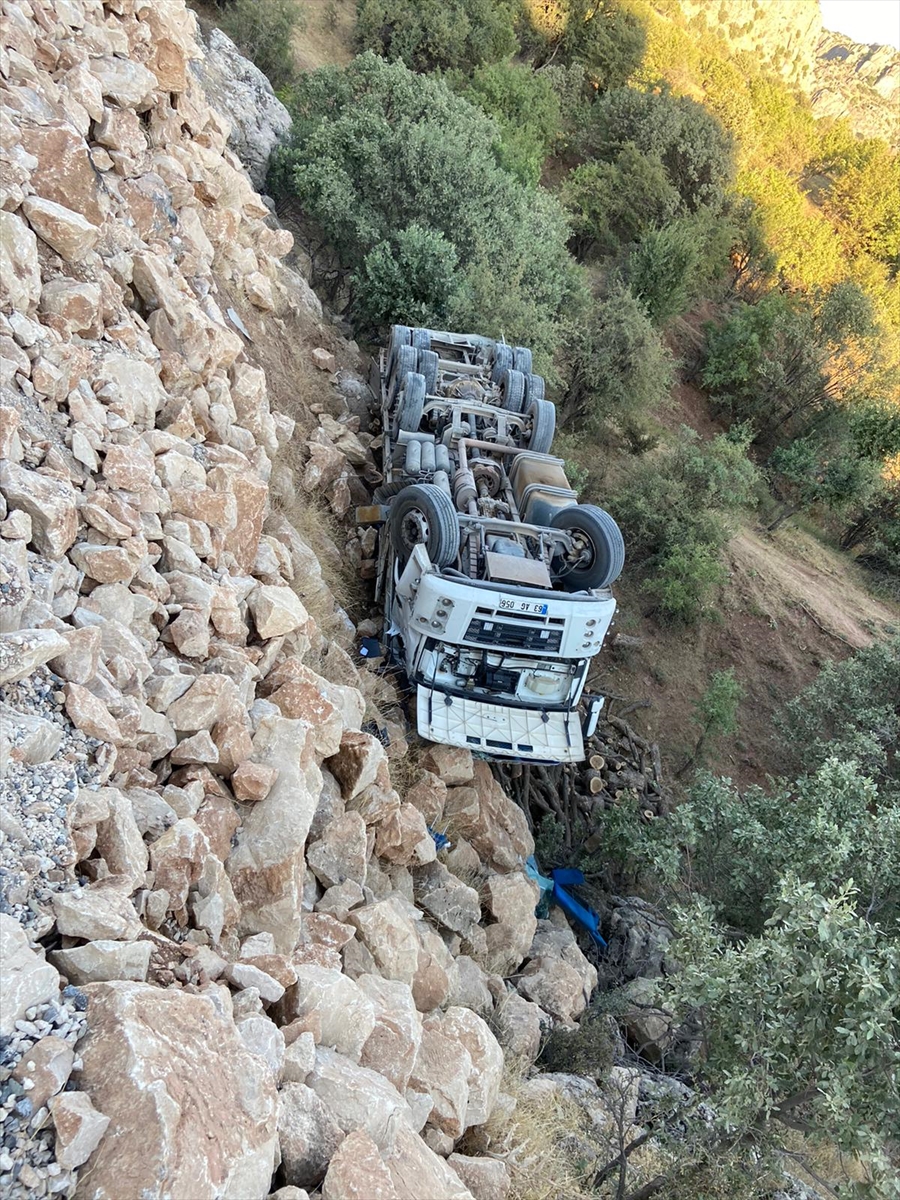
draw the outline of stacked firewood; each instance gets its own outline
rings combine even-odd
[[[623,804],[636,807],[644,821],[649,822],[669,812],[658,745],[638,734],[628,722],[620,717],[608,715],[599,725],[587,748],[587,757],[582,763],[568,766],[546,766],[531,764],[494,764],[494,770],[501,784],[523,809],[532,827],[548,814],[553,814],[562,821],[571,837],[580,829],[589,828],[601,810]]]

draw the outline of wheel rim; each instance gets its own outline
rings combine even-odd
[[[402,516],[399,533],[402,544],[406,550],[411,551],[416,545],[427,544],[430,532],[428,522],[423,512],[418,509],[411,509]]]
[[[589,569],[594,563],[596,555],[594,544],[587,534],[580,530],[570,531],[573,549],[565,555],[565,560],[571,570],[584,569]]]

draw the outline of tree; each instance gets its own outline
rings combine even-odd
[[[442,249],[433,270],[454,271],[444,282],[432,278],[423,292],[421,275],[413,297],[424,320],[423,298],[435,301],[433,317],[531,345],[548,365],[565,328],[578,317],[582,293],[581,275],[567,251],[568,226],[560,203],[542,189],[527,188],[496,163],[497,125],[438,79],[414,74],[401,63],[388,63],[368,52],[344,68],[328,67],[302,75],[295,90],[291,141],[275,155],[271,186],[297,200],[309,220],[325,232],[344,266],[356,273],[355,311],[370,320],[382,312],[385,321],[398,315],[386,303],[384,280],[398,281],[398,230],[417,228],[418,257],[426,232],[434,245],[452,247],[456,261]],[[369,301],[363,293],[377,282],[377,297]],[[408,257],[413,251],[409,239],[401,252]],[[379,246],[378,254],[364,267],[365,259]]]
[[[568,387],[562,406],[567,422],[596,429],[606,420],[621,426],[654,410],[668,395],[673,380],[673,366],[671,357],[640,304],[624,286],[616,284],[606,298],[597,300],[591,313],[574,333],[569,349]]]
[[[743,689],[734,676],[734,669],[730,668],[712,673],[709,685],[695,706],[694,723],[699,728],[699,735],[693,749],[676,775],[681,776],[690,767],[702,761],[704,752],[709,743],[723,736],[730,736],[737,730],[736,716],[743,693]]]
[[[466,82],[462,76],[459,82],[462,95],[497,121],[501,135],[497,151],[500,164],[524,182],[533,185],[538,184],[544,161],[562,130],[561,106],[550,79],[527,64],[502,62],[479,67]]]
[[[644,306],[648,316],[654,325],[661,326],[673,317],[685,311],[689,305],[700,261],[701,250],[693,223],[682,220],[647,233],[632,251],[627,261],[626,276],[631,291]]]
[[[414,70],[454,69],[468,71],[481,64],[505,59],[516,47],[511,6],[491,0],[357,0],[357,42],[361,50],[371,50],[391,61],[401,61]]]
[[[360,326],[376,330],[394,321],[414,326],[447,318],[454,305],[457,282],[457,258],[455,248],[438,232],[413,224],[399,231],[393,240],[381,242],[366,255],[360,271],[352,277],[357,300],[355,315]]]
[[[690,98],[642,92],[626,88],[610,91],[595,103],[582,138],[582,149],[586,154],[608,161],[614,161],[625,144],[632,143],[641,153],[656,155],[665,169],[667,178],[681,198],[682,211],[695,212],[702,207],[720,211],[733,176],[732,140],[713,115]]]
[[[795,439],[775,449],[768,462],[784,501],[783,509],[767,527],[771,531],[803,509],[820,506],[838,513],[845,511],[854,504],[864,503],[877,486],[877,466],[853,450],[834,449],[827,442],[811,437]]]
[[[674,218],[680,203],[679,195],[667,179],[665,169],[657,155],[641,153],[633,144],[626,144],[612,162],[591,160],[575,168],[563,183],[562,198],[570,213],[577,246],[581,255],[593,248],[602,254],[615,254],[623,244],[634,243],[649,232],[662,229]]]
[[[294,0],[231,0],[222,4],[217,18],[225,32],[233,39],[243,53],[261,69],[276,89],[289,84],[296,73],[291,42],[294,32],[303,25],[301,6]]]
[[[701,1076],[714,1090],[715,1119],[731,1138],[756,1136],[774,1123],[805,1132],[810,1137],[835,1142],[844,1151],[863,1154],[884,1180],[891,1170],[884,1149],[898,1106],[897,1078],[900,1071],[900,1011],[895,1004],[900,984],[900,946],[858,913],[857,889],[851,881],[823,896],[813,884],[788,875],[778,888],[774,910],[760,933],[735,943],[721,933],[710,905],[702,900],[677,914],[680,937],[676,944],[681,970],[665,985],[671,1003],[682,1015],[693,1013],[702,1034]]]

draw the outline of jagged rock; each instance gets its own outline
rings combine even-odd
[[[321,774],[315,760],[308,724],[279,717],[265,717],[254,734],[254,760],[278,770],[278,778],[267,796],[246,810],[236,844],[226,864],[234,893],[242,907],[241,931],[246,934],[267,930],[274,935],[278,952],[291,953],[300,935],[306,839],[321,789]]]
[[[312,1033],[318,1045],[331,1048],[350,1059],[357,1061],[376,1024],[376,1006],[353,980],[339,971],[308,964],[300,964],[296,966],[297,982],[287,989],[281,1009],[284,1019],[288,1021],[302,1020],[305,1028]]]
[[[32,1086],[28,1094],[36,1111],[45,1106],[50,1098],[62,1090],[70,1076],[75,1058],[75,1053],[71,1046],[61,1038],[53,1035],[42,1038],[28,1050],[13,1071],[13,1078],[22,1084],[27,1078]]]
[[[375,850],[378,856],[402,865],[423,865],[436,860],[436,845],[429,832],[423,815],[414,805],[407,803],[388,813],[377,829]]]
[[[376,1071],[391,1082],[401,1094],[405,1091],[417,1056],[422,1036],[422,1020],[416,1008],[410,987],[401,982],[363,973],[357,980],[357,985],[376,1005],[376,1023],[360,1054],[360,1064]]]
[[[309,616],[298,596],[291,588],[259,584],[254,590],[247,601],[253,616],[259,636],[264,639],[276,637],[305,627],[309,620]]]
[[[245,760],[237,766],[231,778],[232,787],[237,800],[254,802],[264,799],[268,794],[277,779],[278,773],[277,768]]]
[[[354,910],[348,915],[348,920],[359,932],[359,938],[369,950],[380,973],[387,979],[394,979],[411,986],[417,972],[419,963],[419,941],[414,922],[408,913],[406,905],[394,895],[386,900]]]
[[[29,947],[27,936],[18,921],[6,914],[0,912],[0,990],[3,1000],[0,1010],[0,1034],[7,1036],[14,1034],[16,1022],[23,1018],[27,1009],[47,1001],[56,995],[59,985],[59,977],[55,968]]]
[[[48,1104],[56,1132],[55,1159],[66,1171],[76,1168],[85,1163],[98,1146],[110,1123],[110,1118],[95,1109],[88,1095],[79,1091],[70,1091],[52,1097]]]
[[[285,1082],[305,1083],[308,1076],[315,1066],[316,1056],[316,1050],[314,1038],[312,1033],[304,1031],[285,1049],[283,1077]]]
[[[455,970],[448,999],[450,1004],[470,1009],[482,1017],[489,1018],[493,1012],[494,1002],[490,989],[488,988],[484,971],[468,955],[459,955],[455,960]]]
[[[363,1129],[383,1151],[393,1144],[398,1127],[411,1122],[412,1116],[408,1103],[388,1081],[375,1072],[330,1049],[319,1047],[316,1053],[316,1066],[307,1079],[307,1086],[311,1087],[325,1104],[336,1124],[346,1133]]]
[[[411,1087],[427,1093],[432,1097],[432,1109],[428,1119],[430,1123],[454,1139],[461,1137],[467,1126],[466,1113],[469,1097],[469,1079],[472,1073],[472,1060],[466,1048],[456,1038],[443,1034],[438,1021],[425,1023],[420,1045],[409,1081]]]
[[[41,275],[35,234],[20,217],[11,212],[0,210],[0,278],[3,282],[4,291],[13,309],[24,314],[35,311],[41,294]]]
[[[470,1157],[455,1153],[448,1156],[447,1163],[456,1173],[462,1182],[477,1200],[506,1200],[511,1184],[509,1169],[505,1162],[491,1158]]]
[[[134,889],[144,884],[149,858],[148,851],[135,820],[132,805],[128,796],[114,788],[103,788],[96,794],[98,802],[106,806],[109,816],[97,820],[97,848],[112,874],[126,876]]]
[[[496,1039],[483,1019],[469,1009],[450,1006],[438,1021],[438,1017],[426,1018],[425,1028],[439,1028],[442,1035],[452,1039],[468,1053],[471,1065],[468,1081],[468,1102],[466,1110],[466,1127],[484,1124],[491,1115],[499,1094],[503,1065],[503,1053]]]
[[[262,1014],[248,1014],[234,1021],[242,1042],[247,1050],[261,1058],[265,1061],[276,1083],[280,1083],[283,1077],[286,1054],[285,1040],[282,1031],[270,1020]]]
[[[169,892],[171,910],[177,914],[185,909],[189,889],[199,881],[205,861],[210,852],[208,839],[193,819],[186,818],[177,820],[150,848],[150,865],[154,872],[155,886]]]
[[[266,1195],[274,1166],[277,1143],[275,1084],[265,1063],[245,1049],[233,1024],[208,997],[141,984],[120,982],[88,985],[88,1033],[79,1048],[84,1063],[79,1082],[97,1108],[111,1118],[109,1130],[92,1158],[90,1176],[79,1185],[79,1194],[99,1200],[117,1200],[125,1194],[162,1200],[165,1195],[189,1196],[197,1200]]]
[[[103,939],[88,942],[81,946],[51,952],[51,961],[73,984],[80,985],[118,980],[143,981],[147,978],[153,946],[149,941],[126,942]]]
[[[321,839],[309,845],[307,852],[307,861],[310,868],[325,887],[332,887],[349,880],[362,885],[366,877],[367,845],[366,825],[359,813],[351,812],[338,817],[327,826]]]
[[[355,798],[367,787],[375,783],[379,770],[386,761],[384,749],[380,741],[368,734],[355,731],[346,731],[341,740],[340,748],[336,755],[328,760],[327,765],[329,770],[339,782],[345,801]]]
[[[199,76],[210,103],[226,116],[230,125],[229,144],[245,167],[255,188],[264,186],[270,156],[278,144],[288,133],[291,123],[289,112],[275,95],[267,78],[254,64],[241,55],[234,43],[219,29],[212,29],[205,43],[205,56],[191,64]]]
[[[24,468],[13,462],[5,459],[0,465],[0,486],[9,504],[23,510],[32,518],[32,542],[38,551],[53,559],[58,559],[71,547],[77,534],[78,523],[75,491],[68,482]]]
[[[537,927],[535,909],[538,899],[538,886],[521,871],[508,874],[490,876],[485,885],[486,906],[496,920],[496,924],[490,925],[485,930],[489,954],[493,961],[493,968],[505,976],[516,970],[529,952]]]
[[[81,260],[96,245],[100,232],[99,228],[81,215],[62,205],[38,196],[29,196],[23,202],[22,211],[35,232],[66,261],[75,262]]]
[[[133,887],[130,878],[112,875],[88,885],[77,892],[61,892],[54,895],[52,901],[58,931],[63,935],[91,940],[100,939],[134,939],[140,931],[140,924],[130,898]]]
[[[433,828],[438,828],[443,813],[447,792],[447,785],[441,778],[429,771],[424,771],[420,779],[407,791],[406,801],[419,809],[425,819],[426,823]]]
[[[53,629],[22,629],[14,632],[0,634],[0,684],[7,684],[22,679],[31,674],[40,666],[57,656],[68,648],[67,640]]]
[[[628,1003],[620,1018],[628,1038],[640,1055],[652,1063],[659,1063],[673,1040],[674,1020],[672,1015],[657,1004],[655,982],[648,979],[638,978],[633,980],[622,989],[623,999],[627,999]]]
[[[343,1132],[331,1119],[325,1106],[313,1090],[301,1083],[285,1083],[280,1094],[281,1103],[278,1120],[278,1128],[283,1170],[288,1183],[305,1187],[314,1187],[323,1179],[329,1163],[344,1138]]]
[[[540,1048],[543,1026],[546,1016],[540,1006],[523,998],[515,993],[509,993],[497,1006],[495,1021],[498,1039],[507,1054],[515,1057],[530,1065],[536,1061]]]
[[[523,812],[506,794],[491,774],[489,766],[483,762],[476,762],[473,769],[474,780],[471,788],[449,788],[444,808],[444,816],[450,818],[458,832],[467,838],[484,862],[493,862],[500,870],[509,871],[521,866],[534,851],[534,845]]]
[[[105,703],[86,688],[74,683],[70,682],[65,685],[65,704],[66,712],[74,725],[88,736],[96,739],[101,742],[118,743],[122,738],[120,727]]]
[[[664,973],[664,963],[669,945],[674,935],[671,927],[652,905],[639,897],[612,897],[607,922],[609,931],[607,937],[609,949],[606,957],[612,966],[616,967],[625,981],[639,977],[656,977]]]
[[[441,862],[433,862],[414,872],[416,902],[437,921],[451,931],[467,936],[478,926],[481,915],[480,901],[477,892],[452,875]]]
[[[445,1004],[449,996],[454,968],[454,961],[441,937],[424,920],[416,923],[416,932],[419,942],[418,964],[412,987],[416,1005],[420,1012],[429,1012]]]
[[[384,1163],[376,1143],[363,1130],[354,1130],[348,1134],[331,1160],[322,1189],[323,1200],[398,1200],[390,1172]]]
[[[470,751],[461,748],[436,744],[429,747],[421,762],[423,768],[437,776],[448,787],[469,784],[474,778],[475,764]]]
[[[472,1194],[444,1159],[435,1154],[417,1134],[408,1125],[401,1125],[397,1131],[392,1149],[385,1159],[398,1200],[416,1200],[427,1196],[431,1200],[473,1200]]]

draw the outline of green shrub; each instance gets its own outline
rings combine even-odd
[[[654,325],[661,326],[687,309],[692,298],[700,261],[700,248],[693,225],[689,222],[677,222],[647,233],[629,255],[626,266],[626,276],[630,290],[644,306],[648,316]]]
[[[668,181],[662,163],[656,155],[640,153],[635,146],[629,144],[623,147],[613,162],[590,161],[575,168],[563,183],[562,197],[571,215],[573,230],[581,253],[594,248],[602,254],[615,254],[621,245],[635,242],[650,232],[661,229],[674,218],[680,203],[678,194]]]
[[[613,1062],[614,1041],[613,1036],[613,1026],[607,1013],[592,1007],[586,1010],[579,1023],[573,1030],[558,1026],[552,1030],[541,1050],[540,1061],[545,1070],[601,1079],[606,1077]]]
[[[511,6],[492,0],[357,0],[357,40],[360,50],[370,50],[391,61],[400,60],[413,70],[457,69],[467,72],[481,64],[505,59],[516,47]]]
[[[652,575],[644,581],[642,590],[655,600],[654,612],[662,621],[674,624],[692,624],[704,615],[709,615],[709,600],[714,591],[725,582],[727,574],[714,547],[707,545],[688,543],[669,549],[656,560]]]
[[[354,311],[367,321],[395,319],[413,306],[423,321],[439,320],[531,345],[547,366],[566,326],[577,320],[583,287],[580,274],[566,247],[568,228],[561,205],[544,190],[526,187],[496,163],[497,125],[435,77],[423,76],[367,52],[344,68],[328,67],[301,75],[294,92],[292,140],[275,155],[270,181],[275,193],[296,197],[309,219],[323,229],[344,265],[355,273]],[[418,264],[413,288],[400,276],[410,260]],[[430,275],[424,261],[426,243],[436,249],[436,262]]]
[[[679,194],[683,211],[694,212],[704,207],[720,211],[733,178],[732,141],[716,118],[701,105],[688,98],[622,88],[608,92],[594,104],[582,137],[582,150],[588,155],[613,162],[627,143],[633,144],[640,153],[656,156],[662,164],[669,182]]]
[[[560,102],[550,81],[527,64],[502,62],[484,66],[475,71],[466,83],[461,82],[461,94],[496,120],[501,132],[498,154],[500,164],[524,182],[533,185],[538,184],[544,162],[562,131]]]
[[[569,423],[597,429],[606,421],[622,426],[659,408],[668,396],[673,381],[673,363],[670,355],[640,304],[624,285],[614,285],[606,298],[595,301],[593,308],[573,335],[569,347],[568,389],[563,402],[563,411]]]
[[[221,8],[217,18],[223,29],[245,55],[255,63],[267,76],[276,90],[290,83],[296,71],[291,44],[294,31],[302,26],[302,10],[298,0],[229,0]]]

